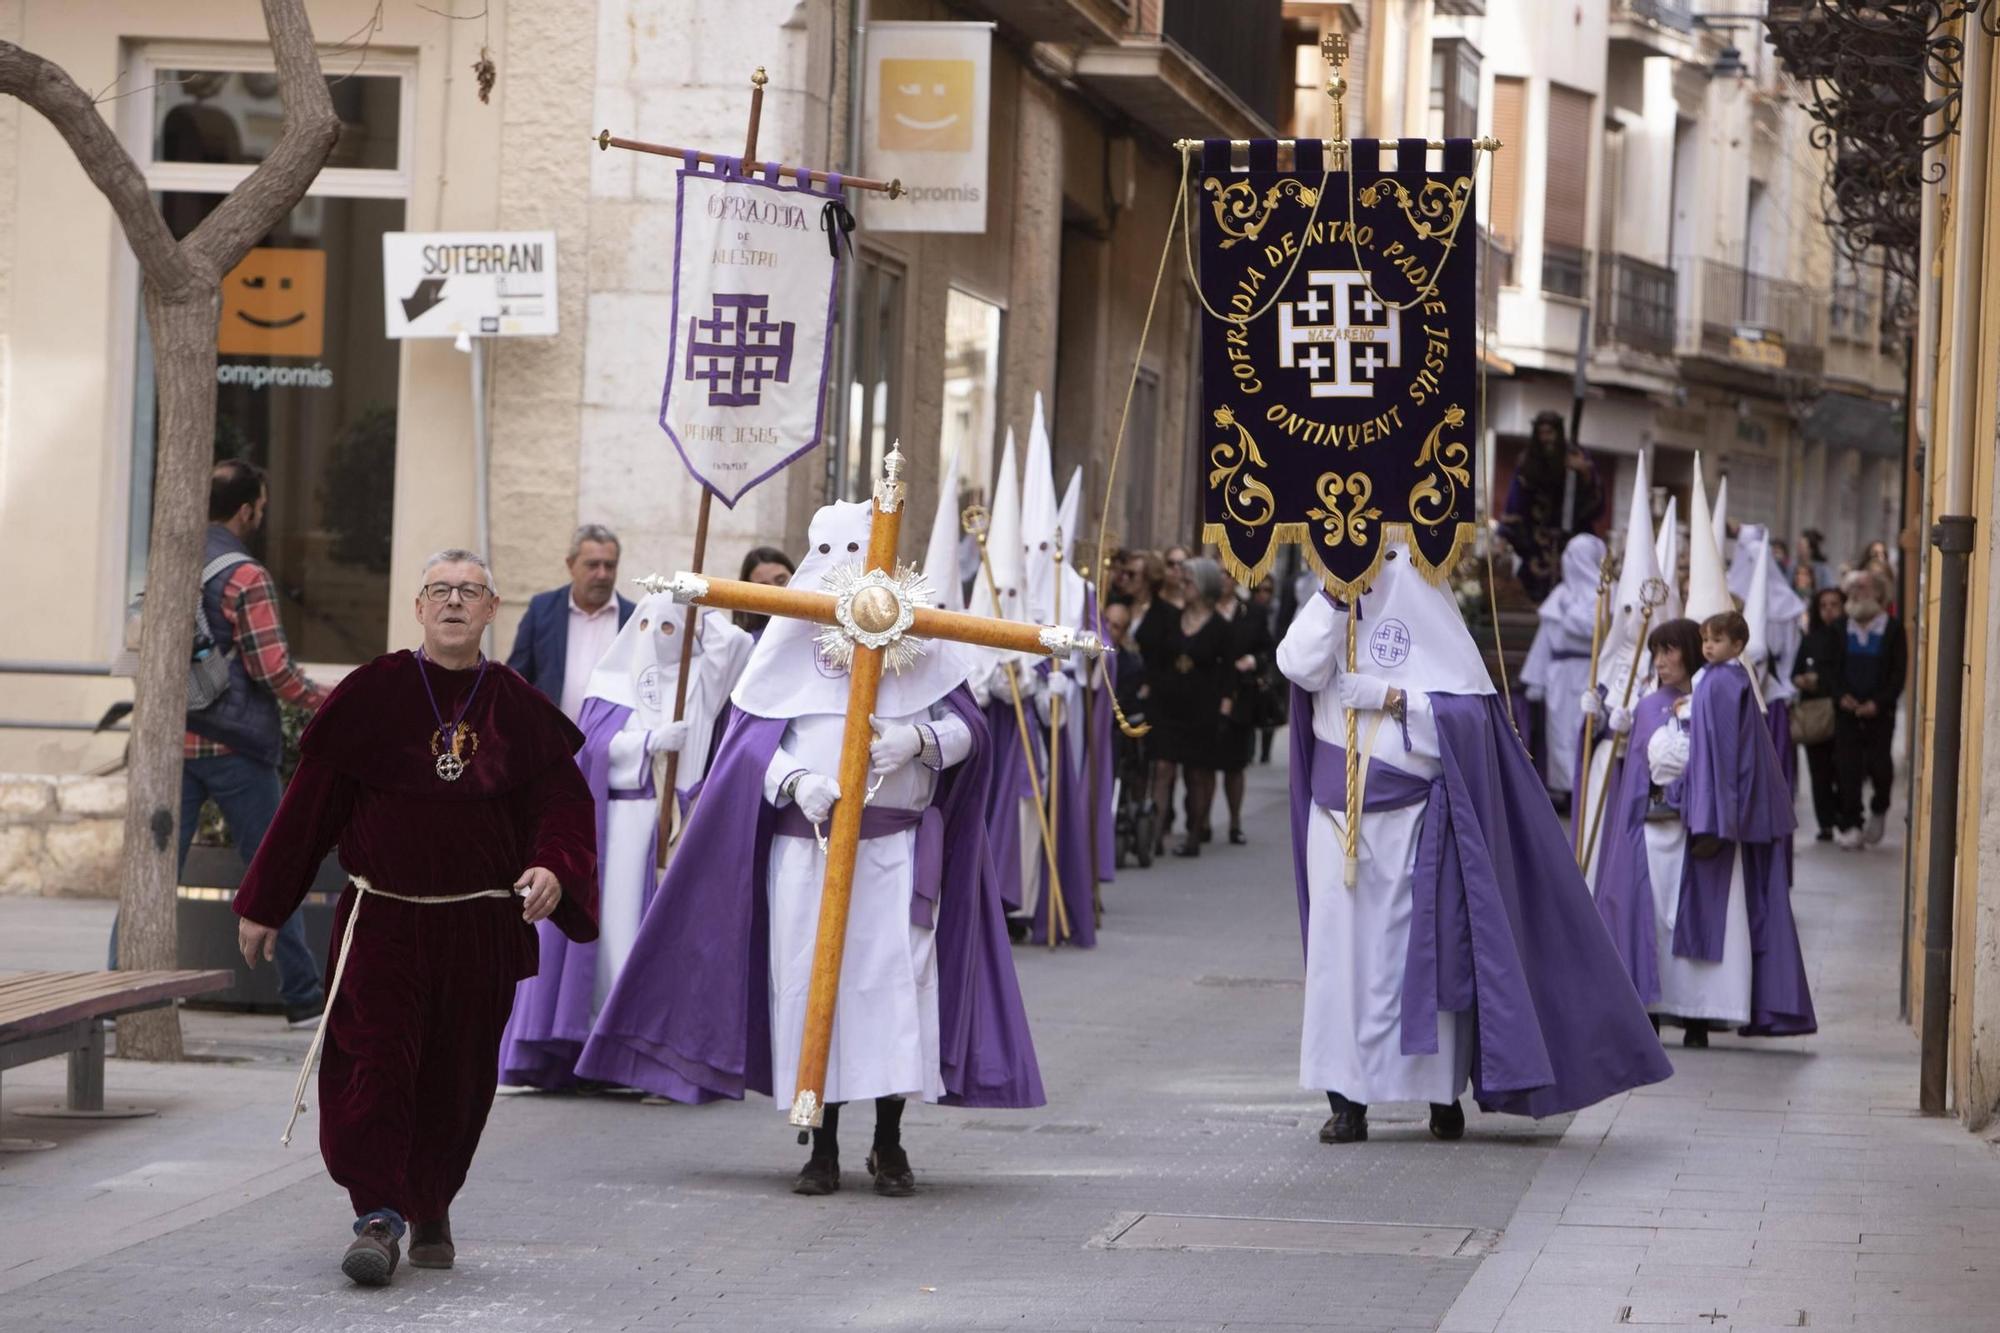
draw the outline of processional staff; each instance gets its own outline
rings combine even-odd
[[[849,691],[837,780],[841,796],[835,803],[825,846],[826,865],[791,1124],[805,1128],[821,1125],[825,1082],[870,761],[871,723],[887,652],[923,651],[922,639],[941,639],[1002,650],[1063,656],[1076,651],[1094,659],[1102,650],[1095,636],[1056,626],[1042,626],[935,609],[929,605],[930,587],[923,575],[894,565],[904,504],[903,457],[898,446],[886,456],[874,493],[869,547],[863,572],[841,571],[836,592],[776,587],[678,572],[673,581],[674,597],[684,604],[799,619],[832,627],[849,648]]]

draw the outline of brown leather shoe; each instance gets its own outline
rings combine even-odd
[[[354,1283],[365,1286],[386,1286],[400,1261],[400,1249],[387,1220],[377,1218],[368,1222],[346,1249],[341,1265],[342,1272]]]
[[[412,1224],[409,1260],[413,1267],[428,1269],[450,1269],[454,1266],[455,1250],[448,1217],[434,1222],[416,1222]]]

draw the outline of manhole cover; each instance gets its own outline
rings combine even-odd
[[[1364,1254],[1443,1258],[1482,1254],[1490,1246],[1491,1234],[1471,1227],[1245,1217],[1229,1217],[1143,1213],[1107,1241],[1109,1248],[1162,1249],[1242,1249],[1324,1254]]]
[[[1194,985],[1209,987],[1252,989],[1300,989],[1304,985],[1301,978],[1279,978],[1210,974],[1196,977]]]

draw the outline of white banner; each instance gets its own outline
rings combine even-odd
[[[715,167],[685,168],[679,173],[673,327],[659,422],[696,480],[727,505],[819,443],[838,268],[832,238],[838,233],[826,205],[839,202],[838,185],[819,191],[809,181],[742,174],[733,160]]]
[[[988,141],[992,23],[920,22],[872,22],[867,25],[863,120],[864,174],[880,179],[900,179],[908,197],[866,205],[868,228],[879,231],[981,233],[987,230]]]

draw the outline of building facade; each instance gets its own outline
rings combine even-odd
[[[343,131],[328,167],[268,246],[313,254],[257,290],[307,293],[311,346],[222,342],[216,454],[247,457],[270,470],[272,499],[260,550],[285,593],[284,623],[295,653],[322,680],[417,637],[409,605],[417,566],[429,550],[478,542],[472,360],[448,342],[384,337],[382,235],[399,230],[552,230],[557,243],[559,334],[494,340],[485,392],[491,552],[504,595],[502,651],[529,593],[561,582],[568,535],[579,521],[607,522],[623,535],[627,576],[688,566],[698,495],[657,424],[670,319],[677,163],[593,145],[597,133],[740,153],[753,69],[768,71],[758,158],[856,171],[850,127],[856,33],[886,21],[984,21],[993,24],[985,231],[945,236],[871,229],[876,200],[861,201],[824,446],[713,517],[707,568],[728,573],[751,545],[795,545],[813,508],[830,497],[864,495],[871,466],[899,438],[914,474],[905,555],[921,554],[942,458],[958,453],[965,496],[982,493],[1008,426],[1024,436],[1036,394],[1047,400],[1059,473],[1084,466],[1095,499],[1137,359],[1131,430],[1109,526],[1115,538],[1152,544],[1184,539],[1194,531],[1189,417],[1196,390],[1193,303],[1178,281],[1163,293],[1143,358],[1138,341],[1180,176],[1175,136],[1270,134],[1282,91],[1268,76],[1282,58],[1280,0],[1217,6],[1185,0],[495,0],[461,19],[412,0],[315,0],[311,11]],[[127,604],[144,585],[152,450],[151,364],[136,270],[107,207],[46,122],[9,100],[0,109],[0,387],[0,565],[35,572],[0,586],[0,621],[10,625],[0,771],[77,772],[116,763],[121,736],[76,730],[131,693],[129,682],[100,674],[125,643]],[[190,229],[249,171],[276,134],[281,109],[257,9],[227,0],[0,0],[0,35],[57,62],[85,88],[117,90],[102,106],[177,229]],[[472,68],[485,54],[499,76],[487,101]]]

